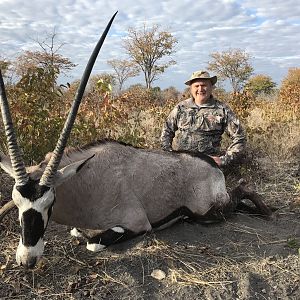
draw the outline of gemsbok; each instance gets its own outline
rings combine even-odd
[[[166,227],[180,218],[186,217],[201,221],[222,220],[233,211],[242,198],[249,198],[263,214],[270,214],[269,210],[259,197],[255,197],[245,188],[245,184],[241,183],[228,195],[223,173],[209,156],[202,154],[179,153],[137,148],[115,141],[106,140],[93,143],[80,148],[66,148],[67,140],[70,134],[91,70],[109,29],[116,14],[111,19],[95,48],[87,65],[68,117],[54,151],[46,156],[45,160],[35,166],[26,167],[18,145],[6,96],[3,80],[0,71],[1,109],[8,145],[9,157],[0,152],[0,167],[15,179],[12,195],[13,202],[18,207],[20,227],[20,239],[16,254],[17,263],[27,268],[33,268],[43,253],[44,247],[43,237],[50,217],[58,223],[74,227],[70,234],[76,235],[83,234],[87,239],[87,250],[98,251],[113,243],[121,241],[156,228]],[[6,207],[12,207],[11,203]]]

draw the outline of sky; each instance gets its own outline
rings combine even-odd
[[[122,45],[127,35],[129,26],[138,29],[145,25],[149,28],[156,24],[163,30],[169,31],[178,41],[175,53],[170,57],[178,63],[168,68],[153,85],[163,89],[172,86],[181,91],[185,88],[184,82],[188,79],[193,71],[205,69],[212,53],[226,51],[230,49],[241,49],[247,52],[251,57],[250,61],[254,69],[254,73],[268,75],[279,85],[291,67],[300,67],[300,9],[299,0],[214,0],[183,1],[117,0],[42,0],[0,0],[0,58],[14,59],[25,50],[38,50],[36,39],[41,41],[55,30],[57,37],[56,46],[63,44],[59,53],[78,65],[69,74],[67,78],[60,78],[61,81],[70,82],[80,78],[90,54],[112,15],[118,10],[117,15],[95,65],[92,74],[107,73],[113,73],[111,67],[107,64],[107,60],[116,59],[129,59]],[[143,76],[127,81],[126,85],[137,83],[144,83]]]

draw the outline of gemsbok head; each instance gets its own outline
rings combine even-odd
[[[21,229],[21,237],[17,252],[17,262],[21,265],[32,268],[44,250],[43,236],[50,217],[57,223],[79,228],[71,230],[71,234],[76,236],[83,235],[87,240],[87,250],[99,251],[112,244],[155,229],[162,229],[183,218],[189,218],[201,222],[211,222],[223,220],[234,211],[240,200],[246,197],[251,200],[262,214],[269,215],[270,210],[257,195],[242,182],[230,192],[227,191],[224,174],[212,158],[202,153],[170,152],[159,149],[142,149],[112,140],[99,141],[77,148],[65,148],[92,66],[114,17],[113,16],[93,53],[83,77],[68,118],[54,151],[45,157],[44,162],[26,169],[16,139],[6,97],[2,77],[1,81],[1,107],[8,143],[9,157],[0,153],[0,167],[16,179],[13,189],[13,201],[18,206]]]
[[[2,76],[0,71],[0,102],[2,115],[7,139],[8,149],[10,159],[5,159],[5,155],[0,155],[0,164],[3,169],[15,179],[12,194],[13,201],[18,208],[21,231],[19,244],[17,249],[16,258],[18,264],[28,268],[32,268],[43,253],[44,249],[44,245],[43,236],[48,223],[56,196],[56,188],[69,178],[76,174],[89,158],[82,160],[59,169],[59,165],[78,111],[81,100],[91,72],[96,59],[117,12],[116,12],[111,19],[108,24],[90,57],[86,67],[70,111],[52,156],[45,169],[42,175],[39,179],[31,179],[26,170],[25,165],[17,140],[6,95],[5,88]]]

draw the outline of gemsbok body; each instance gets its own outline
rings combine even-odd
[[[8,143],[9,156],[0,153],[0,167],[15,179],[12,195],[13,201],[18,208],[21,231],[19,244],[16,255],[17,264],[32,268],[43,253],[44,247],[43,237],[50,217],[58,223],[81,229],[80,231],[74,229],[71,233],[76,236],[81,233],[88,239],[87,248],[93,251],[98,251],[113,243],[124,240],[136,235],[169,225],[183,216],[205,221],[221,220],[233,211],[241,198],[249,197],[264,215],[270,212],[261,200],[251,196],[242,184],[228,194],[223,173],[210,157],[202,154],[196,155],[185,153],[165,152],[161,150],[150,150],[137,148],[114,141],[103,140],[80,148],[65,148],[72,127],[79,107],[84,90],[94,62],[115,16],[114,14],[95,49],[86,68],[69,115],[61,135],[53,152],[48,154],[43,162],[38,165],[26,168],[17,142],[6,97],[3,80],[0,72],[1,111]]]

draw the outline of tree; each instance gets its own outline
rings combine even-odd
[[[119,88],[119,92],[121,91],[124,83],[127,79],[137,76],[139,73],[139,69],[137,65],[133,62],[128,60],[121,60],[115,59],[113,60],[109,60],[107,63],[112,66],[115,72],[116,76],[115,75],[117,82],[118,80]]]
[[[36,51],[26,51],[18,57],[14,64],[16,72],[18,76],[17,80],[7,89],[9,98],[11,101],[11,106],[17,126],[19,132],[18,137],[21,147],[24,151],[26,161],[30,162],[40,160],[45,152],[52,151],[63,125],[68,107],[62,100],[62,96],[64,92],[57,84],[58,75],[63,72],[70,69],[75,66],[69,59],[62,56],[57,52],[62,46],[55,47],[54,41],[55,33],[50,38],[50,44],[46,40],[38,43],[42,50]]]
[[[54,90],[58,76],[62,73],[64,74],[68,71],[77,66],[67,58],[62,56],[58,52],[64,44],[61,44],[55,47],[55,39],[57,34],[53,30],[53,33],[47,35],[43,41],[36,40],[36,42],[42,50],[30,51],[26,51],[18,57],[15,63],[16,73],[21,77],[28,73],[28,69],[33,69],[40,68],[47,72],[50,77],[52,77],[52,86]]]
[[[271,80],[273,79],[269,76],[260,74],[254,76],[249,79],[246,85],[246,88],[255,94],[256,96],[262,94],[270,95],[274,90],[275,86],[276,88],[276,83]]]
[[[21,148],[24,150],[25,160],[30,163],[34,161],[40,160],[45,153],[53,150],[60,131],[61,131],[65,116],[64,105],[57,89],[53,90],[53,74],[46,69],[38,68],[30,68],[20,79],[15,85],[8,90],[11,101],[11,109],[14,113],[15,123],[18,130],[18,137]]]
[[[208,69],[214,72],[218,75],[221,80],[229,79],[233,92],[240,92],[242,89],[245,83],[249,78],[252,74],[254,70],[249,61],[251,56],[244,51],[240,49],[230,49],[222,52],[215,52],[209,55],[212,59],[212,61],[208,63]]]
[[[147,89],[150,89],[153,81],[157,79],[159,75],[165,72],[166,68],[176,63],[174,60],[170,60],[164,63],[158,64],[158,61],[162,59],[166,56],[170,56],[175,51],[174,47],[177,42],[176,38],[172,36],[172,34],[166,31],[160,31],[159,25],[153,25],[153,27],[149,29],[144,25],[142,30],[139,31],[133,28],[129,28],[128,32],[129,32],[128,38],[124,42],[124,47],[134,63],[141,69],[144,74],[145,81]]]

